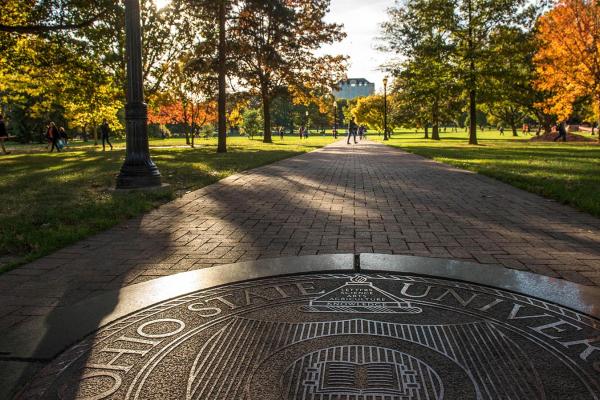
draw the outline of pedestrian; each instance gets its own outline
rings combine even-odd
[[[308,139],[309,135],[309,131],[308,128],[305,128],[304,131],[304,138],[307,139]]]
[[[284,139],[284,129],[281,127],[279,127],[279,130],[278,130],[281,141],[282,140]]]
[[[562,141],[565,142],[567,141],[567,131],[564,122],[562,122],[557,126],[558,136],[553,140],[556,141],[561,138],[562,138]]]
[[[61,151],[59,143],[60,137],[60,133],[54,122],[51,121],[48,126],[46,136],[48,140],[51,145],[50,152],[53,152],[56,147],[57,152]]]
[[[362,141],[363,137],[364,129],[363,125],[361,125],[358,127],[358,131],[359,141]]]
[[[504,136],[504,128],[505,127],[501,126],[499,128],[500,135]]]
[[[9,137],[5,122],[4,121],[3,115],[0,114],[0,146],[2,149],[3,153],[7,155],[11,153],[10,152],[6,150],[4,142],[9,139]]]
[[[103,151],[105,151],[105,146],[107,142],[110,147],[111,151],[113,150],[113,147],[109,139],[110,133],[110,127],[106,119],[104,119],[102,124],[101,127],[101,131],[102,141]]]
[[[64,141],[64,145],[67,145],[68,143],[68,136],[64,127],[60,127],[59,130],[59,138]]]
[[[357,138],[356,140],[357,132],[357,126],[354,120],[355,119],[351,119],[348,125],[348,130],[347,143],[349,146],[351,137],[353,137],[354,141],[354,144],[357,144]]]

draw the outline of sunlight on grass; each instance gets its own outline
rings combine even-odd
[[[118,193],[111,191],[124,157],[124,143],[115,141],[115,151],[102,152],[100,147],[90,144],[74,144],[65,152],[49,154],[43,145],[23,146],[12,146],[13,154],[0,158],[0,167],[4,173],[0,177],[0,201],[3,205],[3,212],[0,217],[0,256],[10,255],[18,257],[20,261],[4,267],[5,270],[23,262],[32,260],[113,226],[127,219],[144,213],[188,191],[198,189],[237,172],[267,164],[310,151],[333,142],[331,137],[312,137],[305,142],[297,138],[286,137],[283,142],[278,139],[272,145],[245,138],[229,138],[229,153],[216,154],[216,139],[201,139],[196,142],[196,148],[185,147],[185,139],[152,140],[151,145],[160,147],[152,151],[152,157],[160,168],[164,181],[171,185],[170,191]]]
[[[480,146],[468,145],[467,133],[462,132],[441,134],[441,142],[423,139],[423,133],[405,132],[397,132],[386,144],[445,163],[495,178],[525,190],[551,198],[572,206],[596,216],[600,216],[600,146],[596,143],[574,143],[530,142],[531,136],[512,137],[508,131],[503,137],[496,131],[488,131],[479,134]],[[369,138],[380,142],[381,137],[373,136]],[[589,133],[580,133],[584,136],[594,139]]]

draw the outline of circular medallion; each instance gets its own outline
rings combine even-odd
[[[208,399],[299,400],[533,399],[598,399],[600,395],[600,321],[546,302],[505,291],[459,282],[406,275],[341,273],[272,278],[233,284],[188,294],[134,313],[105,327],[64,353],[44,369],[21,394],[20,399],[138,400],[169,399],[204,400]]]

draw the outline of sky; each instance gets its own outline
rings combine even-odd
[[[386,20],[386,9],[394,5],[394,0],[332,0],[331,11],[326,18],[328,22],[335,22],[344,24],[344,29],[348,36],[343,42],[322,48],[320,52],[331,54],[344,54],[350,56],[348,78],[364,78],[376,84],[377,90],[381,90],[384,73],[378,70],[381,64],[385,63],[390,58],[385,54],[375,50],[374,46],[380,30],[380,24]]]
[[[364,78],[376,84],[377,90],[382,90],[382,81],[385,74],[379,70],[380,66],[390,58],[383,53],[375,50],[374,46],[379,33],[381,23],[386,20],[386,9],[394,5],[394,0],[332,0],[330,13],[326,17],[327,22],[334,22],[343,24],[347,37],[344,41],[322,48],[318,53],[325,54],[342,54],[350,56],[348,78]],[[160,8],[170,3],[171,0],[154,0],[156,5]]]

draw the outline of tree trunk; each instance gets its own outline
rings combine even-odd
[[[440,140],[439,131],[439,113],[438,100],[436,99],[433,106],[432,117],[433,121],[432,132],[432,139],[435,140],[439,141]]]
[[[478,145],[477,136],[477,132],[476,95],[477,95],[475,86],[476,82],[475,75],[476,71],[474,55],[475,49],[475,45],[473,37],[474,34],[472,24],[473,24],[472,11],[472,0],[468,0],[468,46],[470,63],[469,68],[469,83],[470,87],[469,96],[470,106],[469,104],[470,112],[469,111],[470,119],[469,144],[474,145]]]
[[[98,128],[95,123],[94,126],[94,132],[93,130],[94,138],[94,145],[97,146],[98,144]]]
[[[478,144],[477,136],[476,105],[476,89],[471,89],[469,93],[470,103],[470,121],[469,140],[469,144],[474,145]]]
[[[263,126],[264,130],[263,143],[272,143],[271,131],[271,127],[270,104],[270,98],[266,95],[263,94],[263,115],[264,124]]]
[[[429,127],[427,123],[425,126],[425,135],[424,137],[425,139],[429,139]]]
[[[439,131],[439,123],[435,121],[432,127],[432,139],[435,140],[439,141],[440,140]]]
[[[513,123],[511,123],[511,130],[512,128],[513,137],[518,137],[517,128],[517,126]]]
[[[217,153],[223,153],[227,152],[227,142],[226,106],[226,24],[226,7],[225,0],[221,0],[219,3],[219,47],[218,80],[218,142]]]

